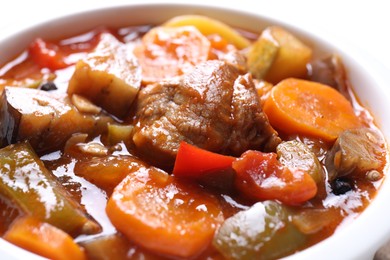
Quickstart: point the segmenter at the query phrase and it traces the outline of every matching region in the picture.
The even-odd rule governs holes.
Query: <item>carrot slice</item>
[[[197,177],[201,176],[210,172],[217,172],[224,169],[231,168],[232,163],[235,159],[235,157],[227,156],[211,152],[197,147],[189,144],[183,141],[180,144],[173,171],[174,176],[193,177]]]
[[[82,177],[101,188],[102,188],[109,194],[111,194],[113,190],[130,172],[135,171],[144,166],[144,163],[134,157],[125,155],[121,156],[111,156],[99,157],[93,156],[92,158],[85,158],[86,156],[84,155],[85,159],[79,160],[75,165],[74,171],[77,175]]]
[[[186,26],[184,27],[171,28],[165,27],[158,27],[149,31],[142,39],[142,44],[136,48],[135,47],[134,53],[138,58],[142,68],[143,78],[143,82],[149,83],[180,75],[192,69],[195,65],[208,59],[210,48],[210,41],[193,26]]]
[[[267,115],[272,126],[282,132],[289,134],[300,134],[320,138],[326,141],[333,141],[337,138],[339,134],[345,130],[359,127],[361,124],[358,118],[354,113],[353,107],[349,101],[336,90],[328,86],[310,81],[290,78],[282,81],[273,88],[269,96],[265,102],[263,110]]]
[[[155,252],[175,257],[191,258],[201,253],[211,243],[215,230],[223,220],[222,210],[217,199],[198,187],[189,183],[182,184],[173,177],[156,168],[142,169],[127,176],[115,189],[107,204],[106,212],[114,226],[129,239],[144,247]]]
[[[77,260],[86,259],[84,252],[73,240],[67,233],[45,222],[41,222],[35,218],[28,216],[16,220],[11,226],[4,236],[4,239],[14,244],[39,255],[52,259],[64,260],[67,259]]]

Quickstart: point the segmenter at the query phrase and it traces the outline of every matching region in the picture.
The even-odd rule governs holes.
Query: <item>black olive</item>
[[[45,84],[40,85],[39,89],[42,90],[47,91],[56,90],[58,89],[54,82],[48,81],[50,82],[43,83]]]
[[[352,190],[352,186],[346,179],[338,178],[339,179],[335,179],[331,185],[332,189],[332,192],[336,195],[340,195],[344,194],[349,191]]]

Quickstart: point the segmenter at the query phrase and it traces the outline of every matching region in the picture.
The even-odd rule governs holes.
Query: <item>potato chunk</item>
[[[310,60],[312,56],[312,49],[306,45],[289,32],[277,26],[272,26],[265,29],[257,41],[253,45],[248,54],[248,66],[252,74],[259,79],[264,79],[274,84],[288,77],[294,77],[301,78],[305,76],[307,72],[306,65]]]
[[[139,89],[141,82],[141,70],[131,48],[126,45],[121,43],[112,35],[108,33],[103,33],[99,43],[93,52],[87,55],[87,57],[77,62],[75,71],[70,80],[68,90],[68,94],[78,94],[88,99],[97,105],[101,107],[110,113],[118,117],[124,117],[127,113]]]
[[[219,35],[228,42],[234,45],[239,49],[244,49],[250,45],[250,41],[245,38],[232,28],[226,24],[220,21],[211,18],[206,16],[198,15],[183,15],[174,17],[166,22],[163,26],[168,27],[195,26],[203,35],[209,36],[207,35],[213,35],[217,34]]]

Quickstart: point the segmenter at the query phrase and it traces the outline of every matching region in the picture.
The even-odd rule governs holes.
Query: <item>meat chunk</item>
[[[229,51],[226,53],[224,53],[220,54],[218,59],[221,60],[222,60],[231,65],[235,67],[239,70],[240,74],[245,74],[248,70],[247,65],[247,61],[245,56],[243,52],[234,49],[230,51]]]
[[[250,74],[240,75],[237,68],[223,61],[211,60],[200,64],[192,71],[182,77],[159,83],[149,85],[140,91],[136,111],[137,120],[134,130],[133,141],[139,152],[153,163],[163,166],[169,166],[173,164],[179,145],[182,140],[207,150],[226,154],[239,155],[247,149],[262,149],[274,151],[280,140],[276,132],[270,125],[266,116],[261,109],[255,87]]]
[[[131,48],[121,43],[112,35],[108,33],[103,33],[100,41],[94,52],[89,53],[87,57],[76,64],[76,69],[69,83],[68,94],[78,94],[90,100],[97,105],[103,108],[110,113],[118,117],[123,117],[127,114],[130,107],[138,92],[141,82],[141,70]]]
[[[38,153],[51,151],[60,148],[73,133],[81,132],[88,133],[97,133],[105,131],[107,122],[111,120],[106,116],[80,113],[78,109],[72,104],[70,98],[64,94],[54,94],[39,90],[23,88],[6,87],[0,99],[0,140],[1,146],[3,146],[23,140],[28,140],[33,147]]]

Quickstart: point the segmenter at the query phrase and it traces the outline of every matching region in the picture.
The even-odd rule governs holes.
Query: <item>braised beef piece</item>
[[[262,111],[252,78],[250,74],[241,75],[236,67],[224,61],[212,60],[200,64],[191,72],[179,78],[147,86],[140,91],[137,102],[136,113],[137,121],[135,125],[133,140],[139,153],[155,164],[168,167],[173,164],[179,145],[182,140],[211,151],[238,156],[243,152],[249,149],[255,149],[269,151],[274,151],[280,140],[276,132],[270,125],[266,116]]]
[[[222,60],[238,69],[240,74],[245,74],[248,70],[246,57],[243,51],[233,50],[228,52],[220,55],[219,59]]]

